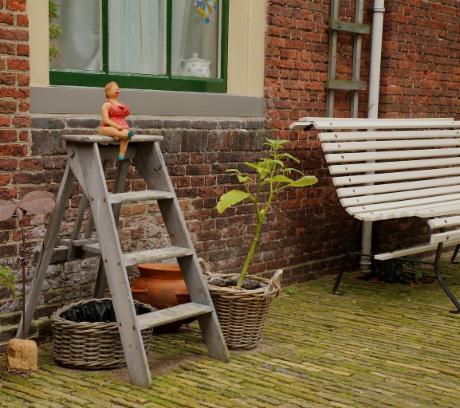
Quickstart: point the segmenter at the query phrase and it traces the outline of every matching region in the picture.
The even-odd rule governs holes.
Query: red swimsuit
[[[117,105],[111,102],[109,102],[111,105],[109,109],[108,114],[110,120],[116,123],[125,129],[129,129],[129,125],[125,119],[129,114],[130,116],[130,108],[126,105],[123,104]]]

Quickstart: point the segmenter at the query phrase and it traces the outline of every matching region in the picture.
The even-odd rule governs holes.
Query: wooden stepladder
[[[113,192],[108,193],[103,164],[107,164],[117,157],[118,147],[111,138],[103,136],[69,135],[65,137],[69,159],[58,194],[55,209],[51,218],[26,304],[25,325],[26,335],[30,328],[45,275],[50,263],[60,263],[75,259],[100,256],[100,263],[96,287],[96,297],[103,297],[107,284],[110,290],[131,382],[136,385],[147,386],[151,385],[151,376],[140,331],[146,328],[158,326],[192,317],[197,317],[210,356],[223,361],[229,361],[229,355],[216,313],[205,282],[202,277],[197,257],[159,147],[160,136],[135,136],[131,139],[125,161],[118,162],[117,174]],[[160,261],[177,257],[192,301],[185,304],[142,315],[136,316],[126,268],[144,262]],[[153,249],[132,253],[122,253],[117,230],[117,224],[122,203],[157,200],[172,246],[165,248]],[[65,209],[75,180],[79,182],[83,193],[71,240],[64,240],[62,245],[55,246]],[[148,190],[135,192],[124,192],[126,178],[130,159],[146,183]],[[96,230],[97,238],[91,238],[91,226],[85,230],[84,239],[79,239],[85,209],[89,204],[91,211],[91,220]],[[17,334],[21,335],[21,323]]]

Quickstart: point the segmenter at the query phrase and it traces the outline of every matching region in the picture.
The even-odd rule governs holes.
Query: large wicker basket
[[[232,349],[252,349],[256,347],[261,338],[262,333],[273,298],[279,295],[281,289],[280,280],[282,274],[282,270],[278,270],[271,279],[268,279],[255,276],[248,276],[251,280],[255,280],[266,284],[266,287],[252,290],[240,289],[233,287],[222,287],[208,284],[209,291],[216,311],[219,319],[220,325],[228,347]],[[209,266],[200,259],[204,274],[208,276],[217,276],[221,278],[234,278],[238,276],[237,274],[225,274],[213,275],[209,274]]]
[[[97,322],[93,323],[87,322],[76,322],[63,318],[62,315],[70,309],[92,302],[100,303],[112,300],[108,298],[98,299],[84,300],[67,305],[57,310],[51,317],[53,336],[53,356],[58,364],[68,367],[93,370],[100,369],[110,369],[125,366],[126,364],[119,333],[118,327],[116,322]],[[152,333],[152,329],[146,329],[141,332],[144,344],[146,350]],[[140,306],[143,310],[152,311],[157,310],[151,306],[135,301],[136,311]]]

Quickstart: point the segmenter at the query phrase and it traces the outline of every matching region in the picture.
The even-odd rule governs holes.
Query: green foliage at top
[[[16,295],[16,291],[14,283],[14,275],[12,269],[8,267],[0,265],[0,288],[3,288],[8,290],[14,298]]]
[[[56,23],[51,22],[58,18],[59,14],[58,6],[55,0],[49,0],[49,38],[50,42],[49,51],[49,57],[50,61],[51,61],[58,57],[60,53],[60,51],[57,45],[57,41],[60,37],[62,33],[61,25]]]
[[[242,186],[242,189],[233,189],[222,195],[216,207],[218,212],[222,213],[229,208],[241,203],[247,200],[254,205],[256,216],[256,230],[241,271],[237,285],[240,288],[242,284],[255,254],[260,236],[261,228],[265,220],[273,200],[278,193],[288,188],[300,188],[310,186],[318,182],[317,177],[305,175],[300,171],[287,165],[290,160],[297,164],[301,161],[292,155],[283,151],[284,147],[289,141],[283,139],[277,140],[267,138],[265,145],[269,147],[270,151],[270,155],[255,162],[245,162],[246,166],[256,171],[251,173],[244,173],[237,169],[230,169],[226,171],[235,175]],[[255,191],[250,187],[255,186]],[[297,178],[292,178],[297,175]]]

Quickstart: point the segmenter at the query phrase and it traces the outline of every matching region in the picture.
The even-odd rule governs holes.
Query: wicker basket
[[[232,349],[250,349],[255,348],[260,340],[265,323],[273,298],[279,295],[281,289],[280,280],[282,274],[282,270],[278,270],[271,279],[268,279],[255,276],[248,276],[251,280],[255,280],[266,284],[266,287],[252,290],[240,289],[233,287],[222,287],[208,284],[209,289],[213,303],[219,319],[220,325],[228,347]],[[222,278],[237,278],[239,274],[225,274],[213,275],[209,273],[209,265],[200,259],[201,266],[205,275]]]
[[[125,366],[126,364],[117,323],[115,322],[97,322],[93,323],[87,322],[73,322],[62,317],[62,314],[72,308],[80,306],[92,302],[97,302],[101,303],[112,299],[106,298],[101,299],[92,299],[73,303],[57,310],[51,317],[53,336],[53,356],[57,363],[63,366],[84,369],[110,369]],[[146,329],[141,332],[144,344],[146,350],[152,333],[152,329]],[[151,306],[135,301],[136,308],[140,306],[150,311],[157,310]]]

